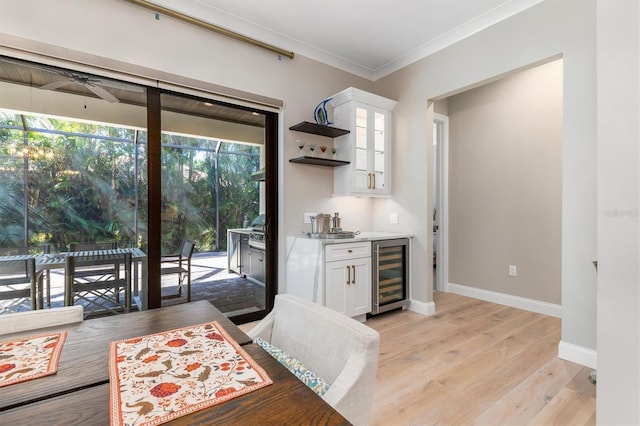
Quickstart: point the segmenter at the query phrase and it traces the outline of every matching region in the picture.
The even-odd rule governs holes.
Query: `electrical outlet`
[[[316,213],[312,213],[306,212],[308,213],[304,213],[304,216],[303,223],[308,224],[312,223],[311,222],[311,218],[312,216],[316,216]]]
[[[398,214],[396,213],[390,213],[389,218],[389,223],[394,224],[398,224]]]
[[[510,277],[511,276],[517,276],[517,269],[516,265],[509,265],[508,272]]]

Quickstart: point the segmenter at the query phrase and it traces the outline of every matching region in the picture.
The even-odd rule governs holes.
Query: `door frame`
[[[439,204],[437,214],[439,230],[436,246],[436,291],[447,292],[448,290],[449,269],[448,265],[449,249],[448,207],[449,145],[449,117],[435,112],[433,114],[433,123],[438,140],[436,142],[438,146],[436,160],[438,165],[437,169],[436,188]]]

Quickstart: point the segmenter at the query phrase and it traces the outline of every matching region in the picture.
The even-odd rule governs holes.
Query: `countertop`
[[[252,232],[252,228],[237,228],[233,229],[228,229],[227,232],[233,232],[238,233],[249,234]]]
[[[293,235],[292,237],[296,238],[319,241],[325,244],[335,244],[351,242],[372,241],[393,239],[402,238],[412,238],[414,234],[400,233],[370,231],[366,231],[359,234],[352,238],[329,238],[325,239],[321,238],[313,238],[306,234]]]

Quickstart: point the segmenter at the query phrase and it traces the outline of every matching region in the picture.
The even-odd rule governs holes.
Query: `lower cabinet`
[[[371,241],[365,241],[338,243],[300,237],[289,237],[287,241],[286,282],[286,292],[326,306],[339,312],[362,321],[366,321],[366,314],[371,312],[372,284]]]
[[[328,262],[325,263],[325,298],[326,306],[351,317],[365,314],[371,311],[371,258],[358,258],[356,259]]]
[[[265,266],[264,259],[265,255],[264,251],[250,247],[249,249],[250,251],[249,270],[247,273],[248,276],[261,283],[265,283]]]

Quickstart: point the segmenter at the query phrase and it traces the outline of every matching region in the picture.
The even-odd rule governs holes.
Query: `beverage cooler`
[[[408,305],[409,289],[409,239],[404,238],[400,239],[372,241],[372,279],[373,283],[372,306],[371,314],[374,315],[394,309],[401,308],[405,309]]]

